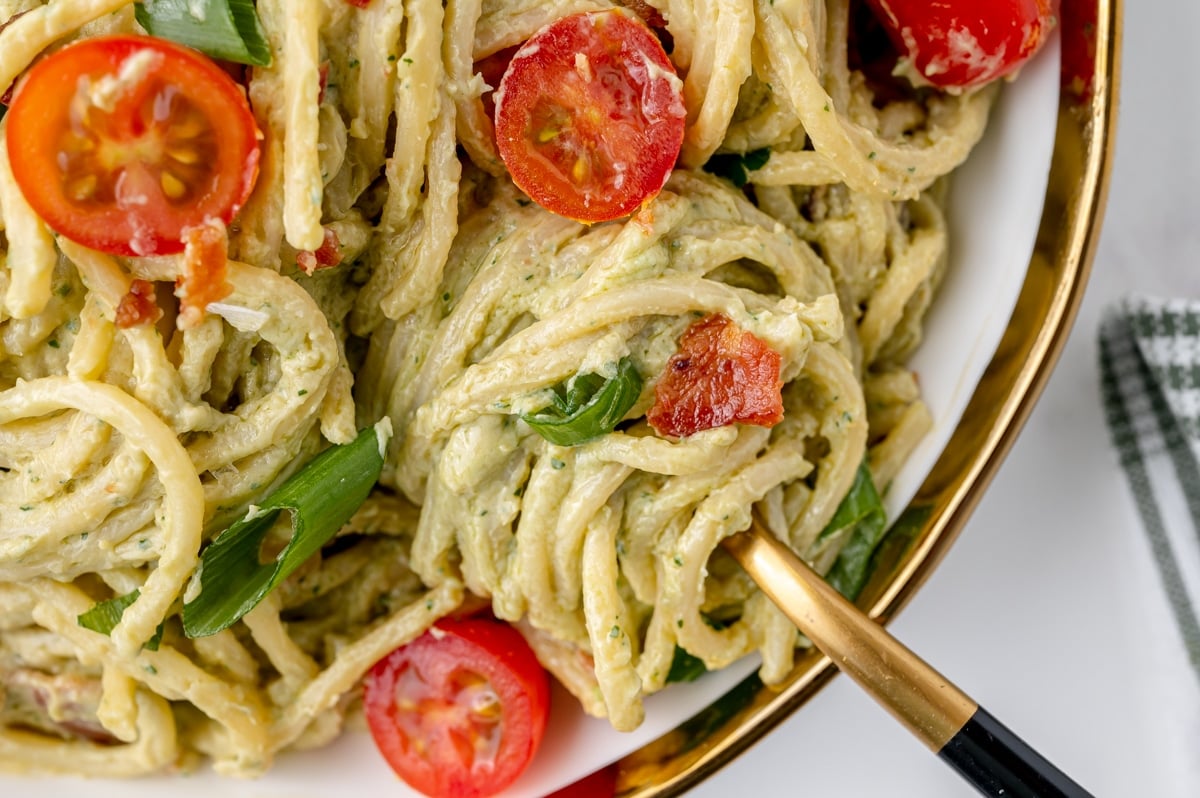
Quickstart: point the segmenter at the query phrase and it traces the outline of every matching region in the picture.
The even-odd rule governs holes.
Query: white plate
[[[1024,278],[1039,223],[1055,133],[1058,104],[1058,41],[1056,37],[1036,60],[1025,67],[1019,80],[1006,87],[989,125],[986,136],[954,178],[950,206],[951,260],[946,279],[929,317],[922,346],[912,360],[936,424],[893,483],[886,500],[892,518],[907,503],[942,450],[1003,333]],[[0,775],[0,795],[24,798],[214,798],[343,798],[350,789],[369,797],[407,798],[419,796],[399,781],[379,756],[365,731],[351,731],[326,749],[282,755],[273,770],[257,782],[223,779],[208,771],[186,777],[157,777],[128,781],[100,781],[63,778],[30,780]],[[550,727],[536,761],[505,796],[520,798],[540,797],[638,748],[670,730],[735,685],[757,665],[751,657],[691,684],[675,685],[647,700],[646,722],[634,733],[617,733],[605,722],[584,716],[566,692],[556,692]]]

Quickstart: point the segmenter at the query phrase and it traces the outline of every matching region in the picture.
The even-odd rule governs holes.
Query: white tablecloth
[[[1200,795],[1200,682],[1186,659],[1129,491],[1106,430],[1099,391],[1097,334],[1102,311],[1129,293],[1200,298],[1200,85],[1195,76],[1200,5],[1186,0],[1143,0],[1126,3],[1120,121],[1111,191],[1101,245],[1084,302],[1063,356],[1029,422],[958,542],[921,592],[892,625],[891,631],[1097,796],[1191,798]],[[691,794],[700,798],[733,796],[966,796],[974,793],[844,677],[838,677],[810,703],[755,747]]]

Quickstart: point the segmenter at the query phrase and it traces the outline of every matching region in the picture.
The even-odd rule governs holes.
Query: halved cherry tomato
[[[616,788],[618,769],[616,765],[612,764],[594,772],[577,781],[545,797],[548,798],[613,798]]]
[[[543,737],[549,710],[549,679],[521,634],[505,623],[485,618],[440,621],[429,633],[397,649],[374,666],[365,680],[364,709],[375,743],[398,775],[411,786],[434,798],[480,798],[498,793],[513,782],[530,762]]]
[[[1092,93],[1094,80],[1094,69],[1098,43],[1097,36],[1098,6],[1090,0],[1063,0],[1061,17],[1063,28],[1061,63],[1061,85],[1068,94],[1077,100],[1089,100]]]
[[[604,221],[628,215],[658,194],[668,177],[682,146],[685,117],[681,82],[655,34],[630,11],[614,10],[577,14],[557,20],[538,31],[513,56],[495,97],[497,148],[516,185],[546,209],[586,223]]]
[[[647,414],[648,423],[661,434],[674,437],[684,437],[700,431],[734,423],[747,423],[771,427],[783,418],[781,367],[781,357],[762,340],[739,327],[724,315],[713,314],[690,325],[681,338],[677,353],[670,358],[655,390],[655,402]]]
[[[19,84],[7,117],[7,145],[14,176],[30,206],[58,233],[83,245],[122,256],[179,253],[184,247],[184,230],[212,218],[228,223],[248,197],[258,172],[260,136],[243,90],[213,62],[196,51],[153,37],[125,35],[81,40],[36,63]]]
[[[943,88],[963,89],[978,86],[1013,72],[1029,59],[1043,44],[1057,22],[1059,0],[948,0],[942,3],[923,0],[868,0],[879,14],[899,50],[908,54],[918,72],[933,85]]]

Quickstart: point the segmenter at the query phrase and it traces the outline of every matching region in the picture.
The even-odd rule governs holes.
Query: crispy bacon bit
[[[141,324],[154,324],[162,317],[163,312],[156,302],[154,284],[144,279],[134,279],[131,284],[129,292],[122,297],[115,311],[115,324],[118,328],[125,329]]]
[[[666,20],[660,11],[645,0],[619,0],[620,4],[640,17],[647,26],[656,29],[665,29],[667,26]]]
[[[0,728],[7,726],[24,727],[69,739],[78,738],[104,744],[113,744],[119,741],[96,719],[102,692],[99,678],[67,673],[55,675],[32,669],[19,668],[14,670],[0,671]]]
[[[330,227],[325,227],[323,244],[315,251],[301,251],[297,253],[297,266],[307,274],[311,276],[318,269],[334,267],[341,263],[342,259],[340,240],[335,230]]]
[[[183,234],[185,249],[182,258],[181,272],[176,279],[175,295],[180,301],[180,310],[177,320],[178,329],[190,329],[201,322],[208,304],[219,301],[233,292],[226,279],[228,238],[226,227],[221,221],[210,218],[200,225],[185,229]]]
[[[655,403],[647,414],[649,424],[662,435],[684,437],[700,431],[739,422],[770,427],[783,419],[781,367],[781,356],[756,336],[740,328],[724,315],[714,314],[692,324],[681,337],[678,352],[671,357],[655,389]]]
[[[330,62],[326,60],[321,62],[318,69],[319,75],[319,82],[318,105],[324,104],[328,82],[328,76],[330,68]]]
[[[363,9],[367,8],[372,0],[346,0],[347,3],[358,8]]]

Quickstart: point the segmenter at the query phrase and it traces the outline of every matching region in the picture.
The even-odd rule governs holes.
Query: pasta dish
[[[425,730],[392,706],[421,667],[417,652],[476,622],[505,627],[591,713],[626,731],[642,723],[644,696],[757,652],[765,683],[784,680],[804,639],[719,546],[758,513],[771,531],[851,597],[863,586],[886,526],[879,498],[932,421],[907,365],[945,269],[948,176],[982,136],[999,81],[1038,45],[1053,22],[1050,2],[1038,3],[1032,40],[997,64],[982,39],[965,48],[973,73],[892,38],[903,3],[838,0],[562,0],[260,0],[252,2],[0,0],[0,88],[11,86],[0,126],[0,769],[23,774],[65,773],[117,778],[210,765],[224,775],[258,776],[283,752],[326,745],[361,711],[392,765]],[[453,683],[472,710],[476,758],[505,760],[514,730],[499,714],[511,699],[486,665]],[[904,43],[920,40],[919,26],[903,23]]]

